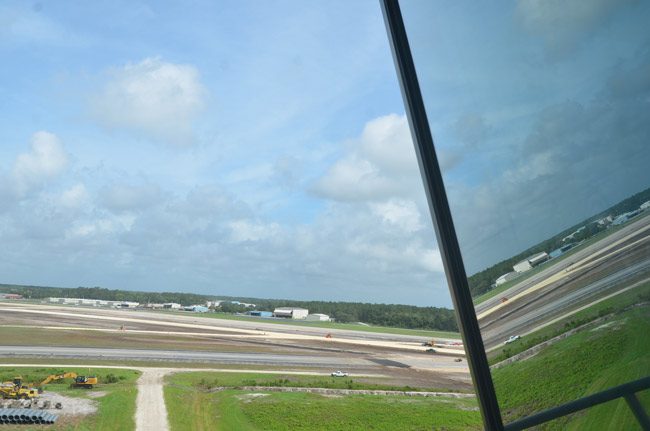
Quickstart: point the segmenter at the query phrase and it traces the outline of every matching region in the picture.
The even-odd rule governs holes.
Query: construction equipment
[[[81,388],[85,388],[92,389],[94,385],[98,384],[98,380],[96,376],[81,376],[74,372],[67,372],[65,373],[57,374],[49,376],[40,383],[39,387],[41,388],[45,385],[53,381],[68,378],[74,379],[74,381],[71,385],[72,387]]]
[[[36,398],[39,393],[37,389],[27,385],[23,385],[22,378],[21,376],[16,376],[13,381],[11,381],[0,383],[0,396],[4,399],[29,399]]]

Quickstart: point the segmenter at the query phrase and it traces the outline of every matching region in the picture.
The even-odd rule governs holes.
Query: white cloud
[[[279,225],[276,223],[267,223],[253,222],[246,220],[238,220],[228,223],[231,230],[231,240],[235,242],[253,242],[273,238],[279,235],[281,230]]]
[[[152,206],[162,201],[162,192],[158,186],[151,184],[135,185],[117,184],[105,188],[101,190],[99,196],[101,205],[114,212],[141,210]]]
[[[85,203],[88,199],[88,193],[86,188],[83,183],[78,183],[69,189],[65,190],[60,196],[59,201],[62,206],[68,208],[74,209],[78,208]]]
[[[419,171],[407,121],[404,115],[391,114],[373,120],[367,123],[360,137],[350,143],[350,151],[331,166],[324,176],[317,181],[313,188],[314,192],[329,199],[345,201],[383,200],[389,197],[412,193],[414,188],[419,191],[414,181],[419,181]]]
[[[411,201],[393,199],[386,202],[374,203],[369,204],[373,213],[387,223],[395,226],[407,232],[414,232],[423,228],[420,217],[420,213],[415,202]]]
[[[68,163],[68,158],[60,141],[55,134],[44,131],[38,131],[32,137],[30,151],[19,155],[16,160],[13,169],[13,177],[16,194],[23,196],[31,190],[42,186],[45,182],[54,178],[63,172]]]
[[[101,93],[93,99],[94,114],[102,124],[110,128],[122,128],[132,130],[151,138],[179,145],[187,145],[193,141],[193,123],[203,108],[206,90],[200,81],[198,70],[192,65],[168,63],[158,58],[147,58],[136,64],[129,64],[111,71],[111,78]]]

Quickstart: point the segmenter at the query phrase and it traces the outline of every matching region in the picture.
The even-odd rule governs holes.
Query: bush
[[[117,383],[120,379],[121,377],[122,379],[125,377],[121,376],[119,378],[112,373],[110,373],[106,375],[104,379],[104,383],[112,384],[113,383]]]

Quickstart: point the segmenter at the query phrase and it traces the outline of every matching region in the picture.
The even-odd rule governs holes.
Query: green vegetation
[[[615,231],[609,229],[604,231],[592,222],[608,215],[616,215],[636,209],[643,203],[650,200],[650,187],[640,192],[573,226],[559,233],[554,236],[531,247],[482,271],[477,272],[468,278],[469,287],[473,297],[477,298],[491,290],[493,284],[497,278],[506,273],[512,271],[512,266],[518,262],[534,254],[545,251],[549,252],[564,245],[562,239],[584,225],[585,229],[575,237],[574,241],[586,240],[596,235],[607,235]],[[520,278],[513,282],[519,282],[525,278]],[[482,297],[479,302],[488,298]],[[638,217],[647,216],[647,214]]]
[[[494,383],[505,420],[509,421],[636,379],[647,376],[650,369],[650,347],[646,335],[650,330],[650,305],[635,307],[619,314],[608,322],[577,333],[546,348],[533,357],[493,370]],[[632,430],[639,426],[623,400],[618,400],[551,422],[540,427],[545,430],[621,429]],[[650,390],[639,394],[642,404],[650,407]]]
[[[327,381],[331,379],[315,376],[285,376],[253,374],[180,373],[167,378],[168,383],[165,389],[165,399],[172,431],[199,430],[330,430],[334,429],[357,430],[422,430],[426,429],[465,430],[481,429],[481,423],[475,399],[427,398],[399,396],[341,395],[324,395],[308,393],[252,393],[235,389],[214,391],[213,383],[222,386],[238,385],[254,379],[257,384],[264,382],[270,383],[291,378],[292,386],[314,383],[321,379]]]
[[[593,321],[598,318],[612,314],[620,313],[628,307],[640,303],[650,301],[650,281],[632,289],[600,302],[590,307],[580,311],[560,321],[539,330],[508,345],[489,353],[490,364],[495,364],[541,343],[573,329]]]
[[[277,374],[254,372],[245,373],[215,372],[205,371],[207,372],[188,372],[173,374],[166,379],[171,386],[188,386],[206,391],[210,391],[216,388],[239,388],[245,386],[283,387],[325,388],[336,389],[410,391],[456,392],[452,390],[441,388],[400,386],[384,383],[385,378],[376,377],[370,378],[336,378],[328,376],[301,374]]]
[[[135,382],[141,373],[134,370],[91,368],[93,369],[65,368],[12,367],[0,366],[0,381],[12,380],[14,376],[21,375],[25,383],[32,383],[36,385],[45,379],[48,375],[61,373],[67,371],[74,371],[80,374],[96,375],[100,379],[96,391],[101,391],[104,395],[94,399],[98,404],[98,410],[95,414],[78,418],[68,418],[60,417],[55,426],[47,426],[47,430],[60,431],[101,431],[128,430],[136,428],[134,419],[137,390]],[[70,379],[51,382],[45,390],[49,392],[55,392],[69,397],[90,398],[87,390],[70,388]],[[27,430],[42,429],[42,427],[18,426],[14,427],[3,425],[3,430]]]

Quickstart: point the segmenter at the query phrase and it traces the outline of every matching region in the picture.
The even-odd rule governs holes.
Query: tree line
[[[453,310],[439,307],[421,307],[408,305],[321,301],[308,301],[220,296],[175,292],[149,292],[131,291],[98,287],[84,287],[70,288],[0,284],[0,291],[6,293],[16,293],[30,299],[43,299],[51,297],[83,298],[116,301],[130,301],[142,303],[164,303],[173,302],[185,305],[200,304],[217,299],[227,301],[237,300],[243,302],[257,304],[254,309],[226,302],[221,304],[216,311],[231,312],[241,312],[253,309],[271,311],[278,307],[299,307],[308,309],[310,313],[324,313],[341,323],[360,322],[373,325],[403,328],[451,331],[459,331]]]

